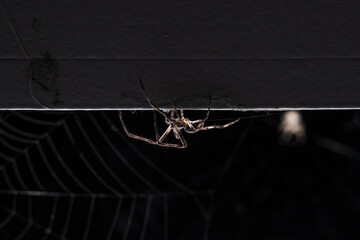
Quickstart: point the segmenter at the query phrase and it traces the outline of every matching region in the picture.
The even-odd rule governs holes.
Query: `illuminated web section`
[[[211,216],[211,200],[217,184],[213,184],[212,188],[194,189],[169,175],[154,161],[149,159],[147,154],[139,151],[120,130],[120,124],[116,118],[116,113],[61,113],[57,112],[31,113],[12,112],[1,122],[0,129],[1,149],[0,153],[1,167],[0,196],[0,239],[155,239],[174,239],[179,236],[189,234],[195,239],[208,239]],[[227,166],[226,164],[217,182],[221,181]],[[183,231],[192,229],[191,234]],[[245,131],[240,137],[246,136]],[[228,163],[232,161],[230,156]]]

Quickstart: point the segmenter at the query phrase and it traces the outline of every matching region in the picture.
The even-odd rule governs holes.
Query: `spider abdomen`
[[[195,120],[193,121],[188,121],[186,127],[184,127],[185,132],[190,133],[195,133],[201,130],[204,125],[204,124],[203,120]]]

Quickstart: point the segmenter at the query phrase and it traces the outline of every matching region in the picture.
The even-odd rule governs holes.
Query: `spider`
[[[155,132],[156,140],[151,140],[151,139],[136,135],[129,132],[125,123],[123,119],[122,113],[123,112],[119,111],[119,117],[124,130],[127,135],[132,138],[146,142],[152,144],[165,147],[180,148],[187,148],[187,143],[181,131],[182,129],[187,133],[194,133],[205,130],[216,129],[222,129],[230,126],[234,124],[241,119],[239,118],[229,123],[222,125],[203,126],[205,122],[208,118],[210,113],[211,101],[211,96],[209,103],[207,113],[203,119],[193,120],[188,119],[184,115],[184,111],[180,108],[180,114],[173,103],[173,108],[170,113],[170,115],[162,110],[150,100],[140,77],[140,84],[145,96],[147,101],[154,110],[154,128]],[[160,113],[165,119],[165,122],[168,126],[164,133],[160,137],[159,133],[156,115],[156,112]],[[171,133],[169,132],[173,132],[175,138],[179,140],[179,143],[168,143],[164,142],[165,138]]]

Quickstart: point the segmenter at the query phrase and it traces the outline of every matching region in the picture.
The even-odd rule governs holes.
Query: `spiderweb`
[[[187,182],[188,177],[186,174],[175,176],[171,170],[169,161],[180,162],[175,159],[167,159],[166,164],[156,161],[157,156],[149,155],[151,146],[143,145],[142,151],[120,131],[121,127],[116,113],[84,112],[9,112],[0,123],[0,239],[181,239],[182,235],[189,239],[208,239],[211,219],[211,203],[214,192],[232,161],[231,154],[225,162],[220,164],[222,170],[217,172],[210,182],[199,186]],[[244,127],[237,144],[230,146],[234,149],[238,148],[247,132]],[[169,154],[172,150],[161,150],[164,156],[175,158],[173,154]]]

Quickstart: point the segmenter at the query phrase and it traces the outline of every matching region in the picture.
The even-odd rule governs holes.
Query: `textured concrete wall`
[[[360,40],[360,2],[355,0],[342,2],[331,0],[310,1],[276,0],[174,1],[116,0],[98,1],[90,0],[68,1],[35,1],[1,0],[5,11],[0,11],[0,108],[43,108],[31,98],[29,86],[29,67],[20,45],[11,29],[12,24],[31,62],[33,96],[42,104],[50,108],[148,108],[137,79],[142,78],[151,98],[161,106],[168,106],[172,102],[181,107],[196,108],[206,108],[209,96],[213,97],[215,107],[243,109],[256,108],[343,108],[360,107]]]

